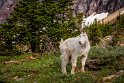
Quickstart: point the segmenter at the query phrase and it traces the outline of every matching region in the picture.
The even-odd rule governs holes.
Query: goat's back
[[[62,53],[66,51],[70,51],[70,52],[74,50],[75,49],[80,47],[79,43],[79,39],[81,39],[76,37],[74,38],[69,38],[65,40],[65,41],[61,43],[59,47],[61,52]]]

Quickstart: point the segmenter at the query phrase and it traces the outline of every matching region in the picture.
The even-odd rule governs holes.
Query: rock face
[[[16,1],[17,0],[0,0],[0,23],[4,22],[6,18],[10,16],[10,14],[13,10],[14,5],[15,7]]]
[[[124,7],[124,0],[73,0],[74,4],[73,8],[74,10],[74,12],[75,14],[83,12],[82,13],[86,16],[88,16],[94,13],[94,12],[98,13],[107,12],[111,13],[121,8],[122,7]],[[10,14],[13,10],[13,8],[17,2],[16,1],[18,0],[0,0],[0,23],[5,21],[6,18],[10,16]]]
[[[124,0],[74,0],[74,11],[76,15],[78,12],[83,12],[85,16],[88,16],[94,13],[94,12],[98,13],[107,12],[111,13],[123,7],[124,7]]]

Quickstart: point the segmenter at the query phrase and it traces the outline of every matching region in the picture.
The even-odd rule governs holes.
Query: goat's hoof
[[[71,72],[71,74],[76,74],[73,72]]]
[[[85,73],[85,71],[83,70],[80,71],[83,73]]]
[[[61,74],[66,75],[67,75],[67,72],[65,72]]]
[[[73,75],[76,73],[71,73]]]

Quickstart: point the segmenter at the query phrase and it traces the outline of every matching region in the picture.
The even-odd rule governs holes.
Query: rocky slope
[[[124,0],[74,0],[74,11],[75,13],[82,12],[83,12],[85,16],[88,16],[95,12],[98,13],[107,12],[111,13],[123,7],[124,7]]]
[[[16,1],[17,0],[0,0],[0,23],[5,21],[6,18],[10,16],[10,14],[13,10],[14,5],[15,7]]]
[[[106,12],[112,13],[113,12],[116,10],[120,9],[120,8],[124,7],[124,0],[73,0],[74,4],[73,9],[74,9],[74,13],[76,14],[82,12],[83,12],[85,16],[88,16],[95,12],[97,13]],[[13,10],[13,8],[17,2],[16,1],[18,0],[0,0],[0,23],[4,21],[5,21],[6,18],[10,16],[10,14]]]

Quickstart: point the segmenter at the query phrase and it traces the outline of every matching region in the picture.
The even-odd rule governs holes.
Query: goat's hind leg
[[[66,67],[68,63],[69,57],[68,58],[67,54],[63,54],[61,58],[62,59],[61,66],[62,70],[62,74],[67,74]]]
[[[71,58],[72,67],[71,70],[71,74],[75,74],[75,71],[77,63],[77,57],[74,56],[74,54]]]

